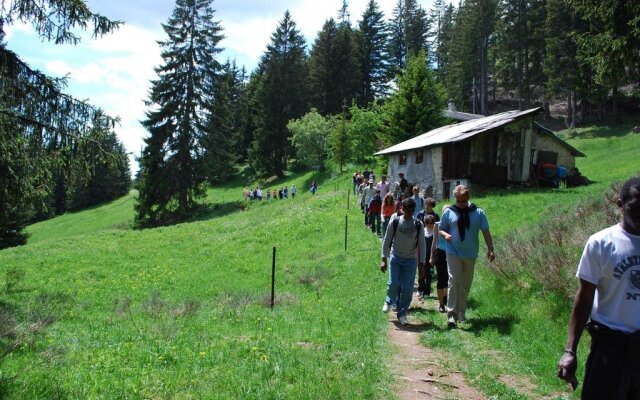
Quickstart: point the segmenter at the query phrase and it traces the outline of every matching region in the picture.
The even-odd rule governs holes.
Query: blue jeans
[[[400,292],[400,299],[397,313],[398,317],[406,314],[409,308],[412,299],[416,272],[417,265],[416,258],[401,258],[391,255],[389,265],[389,279],[387,285],[387,295],[385,301],[389,304],[394,304],[398,296],[398,292]]]
[[[374,212],[369,214],[369,222],[371,230],[371,231],[377,233],[379,236],[381,233],[381,214],[378,212]]]

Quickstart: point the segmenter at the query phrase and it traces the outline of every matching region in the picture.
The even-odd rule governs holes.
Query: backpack
[[[413,221],[415,225],[416,229],[416,248],[418,248],[418,242],[420,234],[420,232],[421,222],[415,218],[413,218]],[[399,222],[399,216],[395,217],[392,222],[393,228],[393,234],[391,242],[389,246],[390,247],[392,246],[395,235]]]

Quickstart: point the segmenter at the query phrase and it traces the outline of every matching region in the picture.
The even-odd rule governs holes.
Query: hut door
[[[463,179],[468,177],[469,173],[470,159],[471,149],[469,141],[465,141],[463,142],[456,142],[447,144],[443,146],[443,179]]]

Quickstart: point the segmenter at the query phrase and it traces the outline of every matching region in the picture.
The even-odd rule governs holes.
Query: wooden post
[[[347,246],[348,222],[348,215],[345,215],[345,243],[344,250],[347,251]]]
[[[350,194],[351,190],[348,190],[347,193],[347,211],[349,211],[349,206]]]
[[[276,248],[274,245],[273,249],[272,262],[272,273],[271,294],[271,308],[272,310],[274,306],[275,296],[275,280],[276,260]]]

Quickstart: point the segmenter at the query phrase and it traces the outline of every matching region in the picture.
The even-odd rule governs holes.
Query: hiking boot
[[[445,305],[444,304],[440,304],[439,307],[439,312],[441,313],[445,313],[446,311]]]
[[[382,308],[382,312],[384,313],[388,313],[390,310],[390,305],[386,302],[385,302]]]
[[[455,315],[450,315],[448,319],[448,326],[449,328],[453,328],[457,327],[457,323]]]
[[[403,316],[398,317],[398,319],[401,325],[404,326],[408,324],[408,317],[405,315],[401,315]]]

